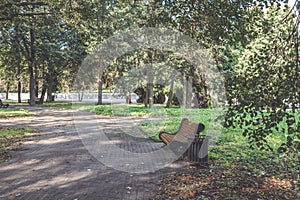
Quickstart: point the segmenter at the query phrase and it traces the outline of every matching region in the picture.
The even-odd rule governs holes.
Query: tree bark
[[[182,101],[182,107],[185,108],[186,108],[187,100],[187,79],[185,75],[183,77],[183,86]]]
[[[154,104],[154,99],[153,86],[154,88],[153,81],[154,83],[153,70],[152,65],[150,65],[147,70],[147,89],[146,100],[149,105],[149,108],[152,109]],[[145,107],[147,107],[146,105]]]
[[[18,90],[17,88],[18,92],[18,103],[21,103],[22,98],[21,100],[22,86],[21,81],[18,81]]]
[[[147,84],[146,89],[145,93],[146,91],[144,102],[144,107],[147,108],[148,106],[149,100],[149,96],[148,83]]]
[[[35,67],[34,65],[35,77],[35,98],[38,98],[39,87],[38,74],[38,69],[37,64]]]
[[[41,96],[39,100],[39,104],[43,104],[44,103],[44,99],[46,94],[47,88],[45,82],[42,87]]]
[[[168,96],[168,100],[166,106],[166,108],[169,108],[171,105],[173,97],[174,92],[173,91],[174,89],[175,75],[176,72],[174,70],[171,75],[170,86],[170,90]]]
[[[8,100],[10,87],[10,82],[7,82],[6,89],[6,100]]]
[[[47,95],[46,102],[52,102],[52,95],[54,91],[56,88],[55,80],[53,79],[53,75],[49,74],[48,73],[47,80],[45,85],[47,88]],[[52,63],[49,62],[49,69],[52,69]]]
[[[33,106],[35,105],[35,86],[34,88],[35,83],[33,71],[31,64],[32,66],[32,63],[30,63],[29,70],[30,82],[29,82],[30,98],[30,105]]]
[[[52,98],[53,88],[52,90],[53,86],[51,85],[49,85],[47,89],[47,95],[46,102],[52,102]]]
[[[102,88],[103,84],[102,77],[98,80],[98,100],[97,104],[100,105],[104,104],[103,103],[102,94],[103,93]]]
[[[187,90],[186,95],[186,108],[191,108],[192,102],[192,82],[191,77],[187,77],[187,83],[186,87],[187,85],[186,92]]]
[[[21,95],[22,91],[21,76],[21,57],[20,53],[21,54],[19,45],[16,45],[17,51],[17,79],[18,83],[17,83],[18,99],[18,103],[21,103]],[[16,42],[18,42],[18,37],[15,38]],[[18,28],[16,28],[16,32],[18,32]],[[19,33],[15,34],[18,35],[18,34]]]
[[[34,64],[35,56],[35,49],[34,44],[35,42],[34,31],[31,27],[30,32],[30,46],[31,50],[30,55],[30,59],[28,65],[29,65],[28,67],[30,79],[29,87],[30,91],[30,105],[33,106],[35,105],[35,83],[34,72],[34,68],[35,62]]]
[[[132,103],[131,100],[131,93],[128,91],[126,91],[126,104],[131,104]]]

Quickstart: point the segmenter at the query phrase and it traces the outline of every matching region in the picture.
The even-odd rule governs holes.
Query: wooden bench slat
[[[201,123],[197,124],[187,119],[183,119],[177,132],[176,133],[172,133],[164,132],[159,133],[159,138],[166,144],[172,143],[171,142],[172,140],[176,141],[186,143],[189,135],[192,136],[193,136],[204,130],[204,125]]]

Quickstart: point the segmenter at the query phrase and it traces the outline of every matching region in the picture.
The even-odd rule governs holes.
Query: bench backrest
[[[205,129],[205,126],[201,123],[198,124],[188,120],[189,119],[183,118],[185,119],[182,119],[180,126],[177,132],[175,133],[162,132],[159,134],[159,138],[166,144],[168,144],[173,141],[176,142],[187,143],[189,138],[192,139],[200,135],[198,134]]]
[[[204,131],[204,125],[203,128],[199,126],[199,124],[193,122],[188,120],[189,119],[183,119],[181,122],[181,124],[177,132],[176,133],[175,137],[173,139],[176,141],[187,142],[188,137],[192,137],[199,134],[203,129]]]

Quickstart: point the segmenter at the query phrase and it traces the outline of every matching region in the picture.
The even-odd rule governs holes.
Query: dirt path
[[[151,172],[143,174],[130,173],[114,169],[106,166],[90,154],[76,130],[73,122],[72,111],[52,108],[25,107],[37,116],[34,117],[5,120],[0,120],[1,127],[31,127],[40,132],[37,135],[30,138],[30,140],[24,143],[21,150],[12,152],[12,159],[6,162],[0,164],[0,199],[19,199],[38,200],[47,199],[56,200],[60,199],[75,200],[94,200],[101,199],[105,200],[114,199],[151,199],[154,195],[152,191],[158,181],[161,177],[179,170],[184,163],[175,162],[167,167],[155,172]],[[114,132],[115,128],[110,126],[110,119],[106,117],[102,117],[102,122],[107,125],[106,131]],[[157,144],[154,144],[150,147],[158,148]],[[124,142],[124,138],[118,137],[121,138]]]

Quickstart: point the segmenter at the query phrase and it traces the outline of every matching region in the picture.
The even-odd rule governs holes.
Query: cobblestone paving
[[[117,170],[106,166],[88,152],[74,126],[72,115],[72,111],[51,108],[29,107],[24,107],[36,116],[28,118],[20,118],[5,120],[0,120],[0,127],[30,127],[37,131],[28,137],[20,150],[11,152],[12,158],[8,161],[0,164],[0,199],[49,200],[76,200],[94,200],[101,199],[105,200],[116,199],[150,199],[154,196],[153,189],[158,180],[163,176],[180,170],[186,163],[182,161],[178,161],[158,171],[141,174],[131,173]],[[118,134],[117,130],[110,126],[110,118],[106,117],[100,117],[108,125],[105,128],[106,132],[116,133],[110,135],[110,139],[116,139],[120,140],[119,147],[136,153],[143,153],[160,148],[162,144],[156,143],[146,139],[136,142],[129,137],[125,138]]]

